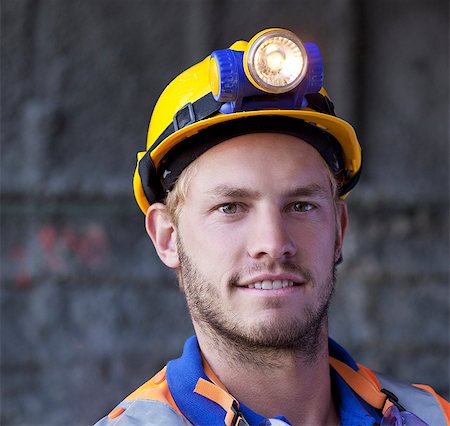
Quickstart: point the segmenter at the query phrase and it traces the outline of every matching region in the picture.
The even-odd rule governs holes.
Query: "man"
[[[196,335],[187,341],[182,357],[175,360],[115,408],[99,425],[183,425],[234,425],[287,424],[298,425],[449,424],[449,405],[429,387],[405,385],[358,365],[342,347],[328,337],[327,313],[334,286],[336,265],[342,260],[341,251],[347,223],[347,210],[344,199],[357,182],[361,169],[360,147],[352,126],[334,115],[333,106],[323,87],[323,67],[317,45],[301,42],[293,33],[272,28],[257,34],[249,43],[237,42],[229,49],[218,51],[177,77],[161,95],[152,117],[146,152],[139,154],[134,183],[136,199],[146,217],[146,227],[161,260],[169,267],[175,269],[191,315]]]

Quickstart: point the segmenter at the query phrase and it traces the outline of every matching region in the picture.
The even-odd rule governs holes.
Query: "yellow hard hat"
[[[275,126],[282,127],[275,132],[284,133],[284,126],[291,128],[293,122],[309,134],[311,130],[327,136],[326,141],[314,147],[324,156],[328,144],[337,146],[340,152],[341,163],[334,172],[339,174],[341,197],[345,197],[358,181],[362,164],[361,149],[353,127],[345,121],[335,116],[333,105],[323,87],[323,67],[318,47],[312,43],[302,43],[296,35],[286,30],[275,28],[260,32],[248,42],[238,41],[228,49],[214,52],[202,61],[183,72],[169,84],[158,99],[151,118],[147,141],[147,150],[138,153],[133,185],[137,203],[145,214],[151,203],[163,200],[168,187],[161,182],[172,171],[162,170],[165,159],[183,146],[187,146],[205,132],[217,127],[224,136],[219,141],[225,140],[227,133],[226,126],[243,121],[251,121],[263,116],[265,123],[271,116]],[[241,135],[247,132],[246,126],[239,126]],[[300,137],[310,142],[309,138],[300,133]],[[299,132],[291,129],[285,133]]]

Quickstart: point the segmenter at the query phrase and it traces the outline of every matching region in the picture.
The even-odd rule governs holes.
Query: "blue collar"
[[[222,424],[225,416],[224,410],[217,404],[194,392],[195,387],[199,378],[209,380],[203,369],[201,356],[196,336],[192,336],[185,343],[183,353],[180,358],[168,362],[166,373],[169,389],[176,404],[180,410],[191,423],[199,426],[203,425]],[[331,376],[333,395],[338,405],[341,425],[351,425],[358,424],[362,426],[371,426],[380,421],[380,415],[351,390],[342,378],[331,368]],[[338,344],[330,338],[329,343],[330,355],[344,362],[357,371],[357,365],[350,355]],[[245,418],[251,426],[256,426],[266,419],[240,402],[240,408]],[[283,419],[280,415],[278,418]]]

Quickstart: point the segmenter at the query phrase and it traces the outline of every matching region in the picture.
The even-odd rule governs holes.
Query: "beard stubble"
[[[183,243],[180,238],[177,243],[180,265],[178,276],[181,289],[185,294],[188,308],[193,321],[214,342],[226,353],[230,363],[240,363],[247,362],[249,365],[274,368],[278,366],[277,360],[282,352],[289,352],[308,363],[314,363],[322,345],[326,343],[328,310],[334,292],[336,272],[336,267],[333,261],[330,266],[330,270],[324,282],[319,283],[315,281],[311,273],[298,265],[288,262],[278,265],[283,271],[298,272],[306,278],[307,283],[313,286],[321,286],[318,303],[313,307],[307,306],[300,317],[285,318],[277,320],[276,324],[263,322],[252,326],[243,323],[242,319],[232,313],[225,310],[221,304],[221,299],[218,289],[205,278],[187,254]],[[282,302],[276,299],[267,300],[267,308],[278,308]],[[232,286],[239,281],[239,273],[230,278],[228,285]],[[254,268],[251,272],[264,268],[263,264]]]

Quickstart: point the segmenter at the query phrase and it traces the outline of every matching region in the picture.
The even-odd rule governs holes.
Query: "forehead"
[[[191,184],[195,186],[196,190],[206,190],[217,184],[224,184],[236,186],[255,186],[270,189],[314,184],[329,186],[330,174],[328,167],[322,157],[311,145],[296,137],[284,134],[270,133],[256,133],[236,137],[228,140],[208,150],[195,161],[195,172]]]

